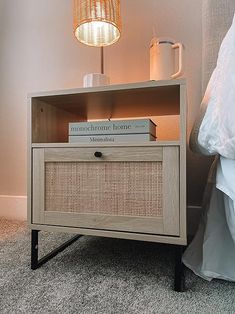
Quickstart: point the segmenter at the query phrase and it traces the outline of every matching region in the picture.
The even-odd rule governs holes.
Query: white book
[[[118,135],[123,134],[141,134],[146,133],[146,134],[150,133],[152,135],[156,137],[156,126],[151,119],[134,119],[130,120],[121,120],[103,121],[85,122],[69,123],[69,136],[78,135],[109,135],[114,134]]]
[[[129,134],[125,135],[102,135],[76,136],[69,136],[69,143],[88,143],[92,144],[97,143],[115,143],[128,142],[132,143],[133,142],[154,141],[156,140],[156,138],[150,134]]]

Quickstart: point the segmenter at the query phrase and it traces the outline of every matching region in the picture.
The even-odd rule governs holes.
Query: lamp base
[[[100,73],[89,73],[91,74],[86,74],[83,78],[83,87],[92,87],[108,85],[110,84],[110,78],[104,74]]]

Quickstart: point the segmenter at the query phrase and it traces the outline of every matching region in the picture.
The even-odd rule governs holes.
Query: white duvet
[[[205,279],[209,280],[217,278],[235,281],[235,15],[232,25],[224,39],[220,49],[216,68],[213,73],[207,88],[204,99],[207,103],[207,109],[199,131],[198,140],[199,145],[209,154],[219,154],[219,161],[217,165],[216,183],[213,188],[210,202],[208,207],[205,212],[197,233],[194,239],[185,252],[183,258],[183,262],[197,274]]]
[[[224,39],[220,48],[216,69],[214,71],[211,78],[206,92],[206,96],[208,104],[206,113],[200,127],[198,139],[199,144],[211,154],[220,154],[220,155],[230,159],[235,159],[235,15],[234,17],[232,25]]]

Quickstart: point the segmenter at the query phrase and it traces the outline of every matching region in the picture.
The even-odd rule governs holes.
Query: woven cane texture
[[[86,162],[82,163],[74,162],[48,162],[45,166],[45,191],[46,195],[45,206],[46,211],[70,212],[115,215],[157,217],[162,217],[162,162]]]
[[[74,29],[75,35],[78,40],[87,45],[96,46],[100,47],[110,45],[117,41],[119,39],[121,32],[120,0],[74,0]]]

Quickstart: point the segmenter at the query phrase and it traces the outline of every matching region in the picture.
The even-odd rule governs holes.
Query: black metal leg
[[[33,270],[37,269],[38,261],[38,230],[32,230],[31,233],[31,269]]]
[[[31,233],[31,269],[34,270],[40,267],[55,256],[77,240],[77,239],[81,237],[81,235],[77,235],[73,237],[51,252],[40,259],[38,259],[38,235],[39,231],[37,230],[32,230]]]
[[[176,246],[175,249],[175,273],[174,286],[174,290],[178,292],[183,292],[185,289],[185,281],[184,270],[184,266],[182,262],[182,255],[184,250],[184,246]]]

